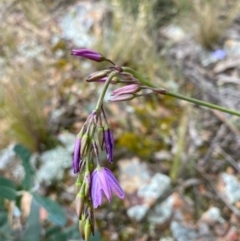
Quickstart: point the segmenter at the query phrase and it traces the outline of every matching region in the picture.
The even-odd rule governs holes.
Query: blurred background
[[[105,63],[96,63],[69,55],[72,48],[93,48],[118,64],[131,67],[160,87],[189,96],[240,111],[240,0],[87,0],[0,0],[0,186],[0,241],[68,241],[81,240],[78,230],[78,220],[74,207],[75,194],[74,185],[76,178],[71,169],[75,136],[93,109],[102,87],[101,83],[86,83],[85,79],[92,72],[107,67]],[[96,210],[96,234],[90,240],[155,241],[235,241],[240,240],[240,123],[238,117],[200,107],[169,97],[153,95],[122,103],[105,103],[106,112],[115,138],[114,163],[109,165],[102,154],[102,160],[115,174],[126,194],[125,200],[114,199],[110,204],[106,202]],[[112,91],[118,86],[111,86]]]

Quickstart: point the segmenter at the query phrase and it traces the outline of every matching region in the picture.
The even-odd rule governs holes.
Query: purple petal
[[[106,174],[105,168],[101,168],[101,170],[96,171],[98,172],[99,180],[101,184],[101,189],[104,193],[110,203],[112,197],[111,193],[111,189],[110,186],[108,182],[108,178],[107,173]]]
[[[133,94],[139,91],[140,89],[139,85],[135,84],[132,84],[125,86],[117,89],[113,91],[111,95],[116,96],[129,94]]]
[[[125,196],[125,194],[120,185],[116,179],[113,174],[109,169],[105,168],[104,168],[105,170],[108,174],[108,178],[109,184],[111,188],[111,191],[117,196],[121,199],[123,199]]]
[[[96,208],[102,204],[102,191],[100,186],[100,182],[98,181],[98,177],[97,170],[96,170],[92,173],[91,178],[91,195],[94,209],[95,208]]]
[[[93,207],[96,208],[100,205],[102,204],[102,199],[103,193],[104,193],[110,203],[112,196],[112,192],[117,196],[122,199],[123,199],[125,195],[123,191],[118,182],[111,171],[109,169],[105,168],[99,168],[95,169],[91,175],[91,196],[93,204]]]
[[[104,60],[104,57],[99,53],[93,50],[87,49],[73,49],[71,53],[73,55],[82,57],[95,61],[99,62]]]
[[[110,97],[109,101],[113,102],[117,102],[131,100],[135,98],[135,95],[131,94],[124,94],[120,95],[114,95]]]
[[[74,151],[74,153],[72,165],[73,171],[74,173],[78,173],[80,170],[80,164],[81,158],[80,151],[81,145],[81,141],[78,137],[75,142]]]
[[[114,142],[114,138],[112,133],[110,129],[109,128],[104,131],[104,141],[106,150],[107,158],[112,164],[113,161],[113,156]]]

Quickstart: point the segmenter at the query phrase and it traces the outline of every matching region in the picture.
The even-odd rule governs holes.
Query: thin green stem
[[[162,93],[162,94],[170,96],[187,101],[198,105],[207,107],[208,108],[214,109],[227,113],[238,116],[240,117],[240,112],[216,105],[212,104],[208,102],[203,101],[193,98],[189,97],[166,90],[166,91]],[[136,78],[143,84],[152,88],[158,88],[158,87],[144,78],[138,73],[130,68],[126,67],[122,67],[123,71],[131,74]]]
[[[97,114],[98,114],[101,108],[104,97],[106,93],[108,87],[110,83],[112,78],[116,75],[116,72],[112,72],[108,77],[105,83],[102,91],[99,97],[95,110]]]

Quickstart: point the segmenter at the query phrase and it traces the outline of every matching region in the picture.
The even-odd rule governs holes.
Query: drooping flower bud
[[[90,188],[91,180],[90,173],[88,172],[86,172],[84,180],[85,185],[84,190],[84,195],[87,196],[88,196]]]
[[[75,142],[74,151],[74,153],[72,165],[73,171],[75,174],[79,172],[80,168],[80,162],[82,161],[81,159],[81,155],[80,151],[81,147],[81,140],[78,136]]]
[[[106,127],[105,129],[104,127],[104,142],[106,150],[107,157],[108,161],[112,163],[113,161],[113,156],[114,142],[114,138],[112,133],[110,129],[108,128],[110,127]]]
[[[84,229],[86,221],[86,216],[83,214],[81,219],[79,221],[79,231],[83,239],[85,239]]]
[[[75,209],[78,219],[80,220],[82,215],[84,204],[84,195],[79,193],[78,193],[75,200]]]
[[[114,102],[125,101],[130,100],[135,98],[135,95],[131,94],[123,94],[125,95],[121,95],[111,96],[109,100],[109,101]]]
[[[104,135],[104,129],[101,125],[99,128],[98,126],[98,133],[97,131],[98,141],[100,145],[100,148],[103,149],[103,145]]]
[[[87,219],[84,227],[84,231],[85,241],[89,241],[90,240],[91,228],[91,223],[89,219]]]
[[[99,53],[93,50],[87,49],[81,48],[83,49],[73,49],[71,52],[72,55],[78,56],[92,60],[98,62],[104,61],[105,59],[106,58]]]
[[[89,143],[89,136],[86,134],[84,134],[81,140],[81,148],[80,152],[82,157],[83,157],[87,154],[86,153]]]
[[[139,85],[135,84],[132,84],[125,86],[117,89],[113,91],[111,95],[114,96],[124,95],[129,94],[133,94],[138,92],[141,88],[140,89]]]
[[[119,79],[115,76],[111,79],[110,83],[112,84],[116,84],[119,83]],[[96,80],[96,82],[103,83],[105,83],[107,79],[107,77],[103,77],[103,78]]]
[[[100,82],[105,80],[106,82],[105,76],[106,78],[108,74],[112,72],[112,70],[108,69],[103,70],[97,71],[89,75],[87,79],[85,80],[88,82],[96,82],[100,81]]]

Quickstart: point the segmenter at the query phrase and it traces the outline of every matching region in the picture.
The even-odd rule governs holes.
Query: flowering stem
[[[240,117],[240,112],[223,107],[217,105],[211,104],[211,103],[195,99],[196,98],[187,97],[183,95],[178,94],[167,90],[165,90],[162,94],[170,96],[187,101],[198,105],[207,107],[213,109],[214,109],[227,113],[238,116]],[[122,67],[123,71],[131,74],[136,78],[142,83],[147,86],[154,88],[156,88],[158,87],[144,78],[138,73],[132,69],[127,67]]]
[[[108,77],[105,83],[102,91],[100,95],[95,109],[97,115],[98,117],[98,114],[101,108],[104,97],[106,93],[108,87],[110,83],[112,78],[116,75],[116,72],[112,72]]]

